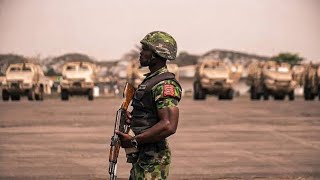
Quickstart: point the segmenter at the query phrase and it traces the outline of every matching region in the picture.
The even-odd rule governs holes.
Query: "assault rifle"
[[[124,90],[123,97],[123,101],[120,107],[117,111],[116,116],[114,131],[113,135],[111,139],[110,149],[109,158],[109,168],[110,180],[116,180],[117,176],[117,161],[119,153],[120,148],[120,144],[121,142],[119,137],[115,132],[116,130],[121,132],[126,133],[132,134],[130,128],[130,126],[126,123],[127,115],[127,110],[130,103],[133,97],[135,90],[133,86],[128,83],[126,83]],[[125,149],[126,153],[127,154],[137,152],[137,148],[129,148]]]

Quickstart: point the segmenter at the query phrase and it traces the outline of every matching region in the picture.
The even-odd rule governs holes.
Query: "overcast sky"
[[[0,53],[16,53],[28,56],[42,55],[41,57],[61,55],[70,52],[78,52],[87,54],[99,60],[119,59],[125,53],[133,49],[148,32],[155,30],[165,31],[174,36],[178,43],[178,50],[200,55],[212,49],[223,49],[239,51],[269,56],[285,51],[297,53],[309,60],[320,60],[320,1],[316,0],[179,0],[163,0],[159,1],[147,0],[60,0],[0,0]]]

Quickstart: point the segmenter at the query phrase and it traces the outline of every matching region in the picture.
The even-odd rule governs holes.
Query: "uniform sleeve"
[[[153,89],[153,95],[156,105],[157,108],[160,109],[168,107],[173,107],[178,106],[178,104],[181,98],[181,93],[182,91],[180,87],[177,83],[173,81],[168,80],[166,81],[160,82],[160,83],[156,85]]]

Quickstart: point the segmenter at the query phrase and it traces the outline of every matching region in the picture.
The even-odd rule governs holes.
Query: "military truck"
[[[304,82],[304,78],[305,74],[306,66],[302,64],[295,64],[297,65],[293,65],[292,70],[293,74],[293,78],[296,82],[297,80],[297,85],[299,86],[303,86]]]
[[[232,74],[230,67],[225,63],[221,61],[208,59],[200,61],[196,66],[196,70],[195,75],[193,86],[193,98],[196,100],[202,100],[206,99],[207,94],[216,95],[219,100],[232,100],[234,95],[234,90],[232,86],[234,81],[230,78]]]
[[[97,78],[97,67],[94,63],[88,62],[77,61],[73,61],[71,62],[67,62],[63,65],[62,70],[62,80],[60,81],[61,95],[61,100],[65,101],[69,100],[69,96],[77,95],[81,95],[88,96],[88,100],[92,101],[94,98],[94,88]]]
[[[11,64],[7,67],[4,80],[2,82],[2,100],[7,101],[11,98],[12,101],[19,101],[22,96],[27,96],[30,101],[34,100],[41,101],[44,99],[44,95],[47,85],[48,87],[47,79],[44,75],[43,71],[40,65],[32,63],[14,63],[16,64]]]
[[[138,60],[134,61],[132,63],[128,65],[127,74],[127,81],[132,84],[136,89],[140,83],[141,84],[145,77],[145,74],[149,73],[151,71],[147,68],[149,67],[140,67],[140,64]],[[168,71],[175,74],[175,78],[178,80],[179,80],[179,68],[177,64],[167,64]]]
[[[307,100],[314,100],[316,96],[318,96],[320,101],[320,85],[319,80],[320,66],[311,64],[307,64],[309,65],[306,65],[304,76],[304,81],[303,85],[304,89],[304,99]]]
[[[287,94],[290,100],[294,100],[295,96],[294,94],[294,90],[297,84],[297,83],[293,78],[293,73],[289,64],[285,63],[278,63],[274,61],[268,61],[266,62],[254,63],[248,67],[248,72],[249,70],[247,82],[250,87],[250,96],[252,100],[259,100],[262,96],[264,100],[268,100],[269,96],[273,96],[275,100],[284,100]]]

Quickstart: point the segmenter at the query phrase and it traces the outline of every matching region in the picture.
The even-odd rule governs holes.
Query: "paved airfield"
[[[173,155],[170,179],[254,179],[261,180],[282,179],[311,180],[320,178],[320,101],[306,102],[298,97],[295,102],[283,101],[251,101],[246,97],[241,97],[231,101],[219,101],[213,96],[204,101],[193,101],[191,97],[185,97],[180,103],[180,120],[177,133],[169,139]],[[70,101],[64,102],[54,98],[48,98],[41,102],[29,102],[24,98],[19,102],[0,102],[0,179],[47,179],[107,179],[109,145],[114,125],[115,113],[121,102],[120,98],[99,98],[90,103],[85,97],[72,97]],[[121,179],[126,179],[129,173],[130,165],[125,163],[124,151],[121,151],[118,166],[118,174]]]

